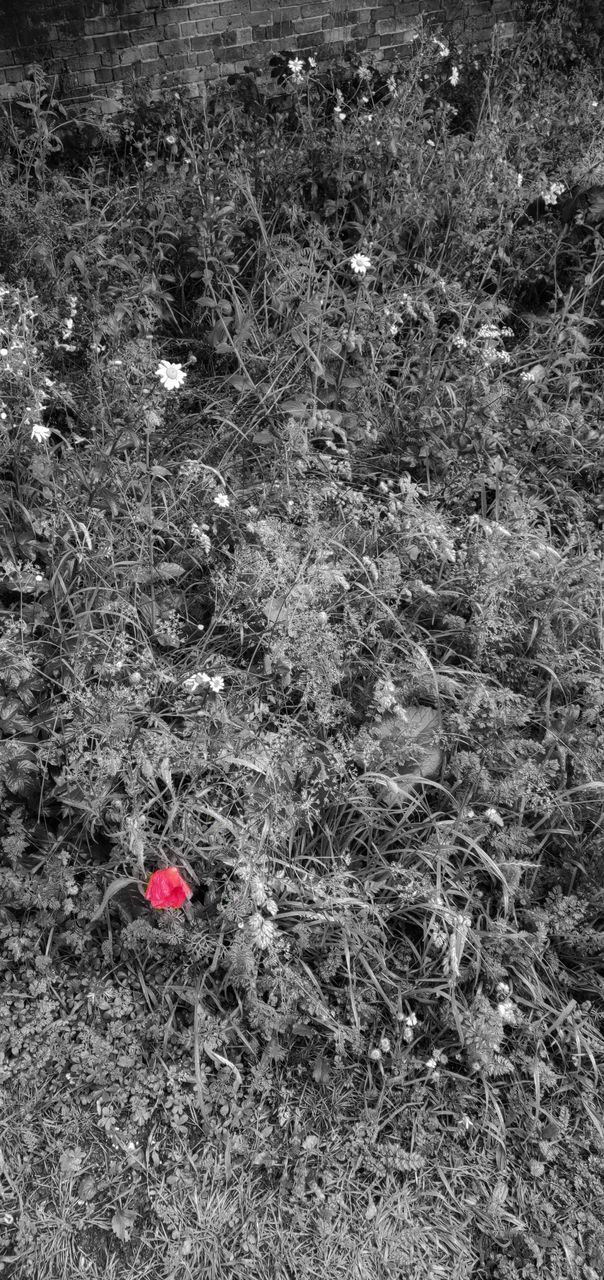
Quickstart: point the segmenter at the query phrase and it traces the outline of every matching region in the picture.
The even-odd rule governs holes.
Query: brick
[[[68,66],[70,71],[88,70],[92,68],[97,68],[101,66],[101,53],[97,52],[84,57],[70,57],[68,61]]]
[[[130,46],[131,41],[127,32],[119,32],[108,33],[95,38],[94,43],[95,51],[99,51],[103,53],[112,50],[119,50]]]
[[[231,16],[236,15],[247,21],[249,14],[249,7],[244,6],[241,0],[220,0],[219,5],[219,11],[221,16]]]
[[[178,23],[182,21],[187,21],[190,15],[188,7],[184,6],[177,8],[171,7],[155,13],[157,27],[167,25],[174,22]]]
[[[218,0],[204,0],[204,3],[199,3],[189,9],[189,16],[196,21],[202,21],[217,14],[218,10]]]
[[[25,72],[23,66],[17,66],[13,67],[9,66],[4,69],[5,82],[8,84],[21,84],[25,79]]]
[[[15,64],[14,63],[14,55],[11,50],[5,49],[7,50],[0,50],[0,68]]]
[[[116,15],[110,18],[102,17],[96,18],[87,22],[85,28],[88,34],[94,37],[102,35],[119,30],[119,19]]]
[[[159,58],[142,61],[141,64],[141,74],[147,78],[164,73],[165,67]]]
[[[160,35],[158,42],[158,52],[163,59],[169,59],[181,55],[186,49],[185,43],[180,40],[163,40]]]
[[[139,52],[137,47],[131,47],[122,51],[119,56],[119,66],[123,68],[129,67],[133,64],[141,61]]]
[[[217,33],[226,31],[228,23],[226,18],[216,17],[210,21],[209,26],[209,32],[213,33]],[[203,49],[207,48],[207,42],[206,38],[208,31],[193,38],[189,41],[191,50],[195,52],[199,49]]]
[[[186,53],[182,54],[172,54],[167,61],[168,70],[179,70],[188,65],[188,58]],[[160,45],[160,58],[161,56],[161,43]],[[166,65],[165,60],[163,65]]]
[[[124,29],[135,32],[141,29],[148,29],[156,25],[148,12],[144,11],[143,12],[131,13],[126,16],[121,16],[120,21],[120,26]]]
[[[379,35],[387,35],[396,33],[398,29],[398,25],[395,19],[391,18],[388,19],[380,20],[375,23],[375,33]]]
[[[320,26],[321,20],[315,16],[304,19],[300,19],[294,24],[295,28],[296,34],[301,35],[313,32]],[[343,29],[337,29],[339,36],[334,35],[333,38],[342,38],[341,33]],[[325,18],[321,21],[333,21],[330,15],[326,20]]]

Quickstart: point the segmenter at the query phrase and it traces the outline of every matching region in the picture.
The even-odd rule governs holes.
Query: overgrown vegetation
[[[420,29],[411,57],[387,73],[355,54],[328,65],[285,54],[266,76],[246,75],[197,99],[133,97],[112,121],[72,120],[36,71],[29,100],[4,111],[0,172],[1,790],[2,1127],[0,1172],[3,1275],[47,1280],[217,1277],[449,1280],[595,1280],[604,1273],[602,1096],[604,959],[602,472],[604,248],[598,221],[598,185],[604,183],[604,97],[598,67],[578,53],[562,9],[528,25],[512,49],[478,50]],[[181,908],[154,907],[144,896],[151,872],[174,866],[194,893]]]

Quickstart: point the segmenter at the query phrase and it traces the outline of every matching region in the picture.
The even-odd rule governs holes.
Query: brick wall
[[[512,0],[283,0],[279,6],[269,0],[0,0],[0,100],[19,93],[29,64],[38,63],[57,79],[58,94],[64,102],[96,104],[106,115],[118,110],[125,85],[145,79],[155,98],[165,87],[198,96],[201,82],[244,70],[245,65],[266,67],[272,53],[287,50],[323,57],[350,48],[369,50],[384,62],[413,42],[413,27],[419,15],[432,24],[456,22],[480,44],[489,40],[494,21],[505,23],[508,37],[513,34]]]

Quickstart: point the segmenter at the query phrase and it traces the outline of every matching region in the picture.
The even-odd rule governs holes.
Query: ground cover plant
[[[0,1006],[0,1275],[48,1280],[399,1278],[414,1280],[595,1280],[604,1273],[603,974],[604,941],[602,519],[604,93],[598,63],[587,58],[566,6],[536,8],[511,52],[496,35],[489,51],[420,26],[408,57],[387,70],[354,52],[329,62],[284,51],[263,74],[235,78],[195,100],[133,92],[115,120],[70,116],[36,67],[28,100],[3,109],[0,172],[0,789]]]

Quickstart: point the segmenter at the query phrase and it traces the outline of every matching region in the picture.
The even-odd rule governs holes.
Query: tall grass
[[[604,1268],[604,1134],[601,1123],[603,898],[602,787],[602,236],[593,218],[563,222],[564,199],[598,184],[604,107],[597,69],[560,35],[563,10],[526,28],[512,49],[480,50],[420,26],[410,59],[387,68],[354,53],[329,64],[284,56],[267,75],[239,77],[194,99],[133,95],[117,120],[70,119],[37,72],[28,105],[4,110],[0,172],[1,743],[1,1212],[3,1273],[46,1280],[86,1277],[370,1277],[595,1278]],[[152,871],[175,866],[193,894],[179,907],[160,909],[144,896]]]

